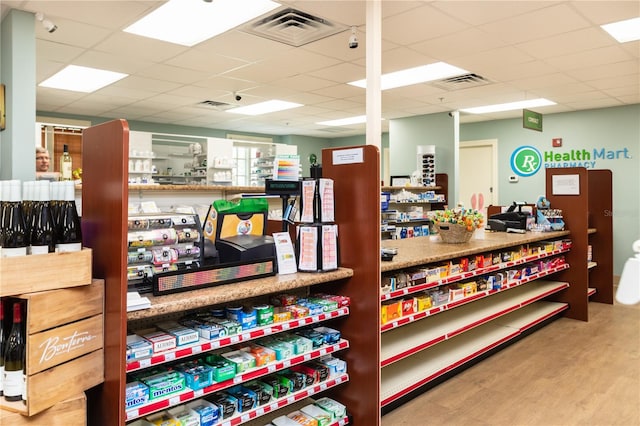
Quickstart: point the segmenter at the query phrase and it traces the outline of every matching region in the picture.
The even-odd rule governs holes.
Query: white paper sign
[[[573,175],[552,175],[552,195],[580,195],[579,178],[579,174]]]
[[[354,148],[350,149],[338,150],[332,152],[333,165],[349,164],[358,163],[363,163],[364,159],[363,148]]]
[[[288,232],[272,233],[274,239],[276,251],[278,271],[278,274],[289,274],[297,272],[297,268],[295,254],[290,236]]]

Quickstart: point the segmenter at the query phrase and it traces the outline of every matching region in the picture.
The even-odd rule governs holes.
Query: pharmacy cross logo
[[[515,150],[511,155],[510,164],[513,171],[518,175],[526,177],[533,175],[540,169],[542,162],[542,157],[539,151],[535,147],[529,146],[522,146]]]

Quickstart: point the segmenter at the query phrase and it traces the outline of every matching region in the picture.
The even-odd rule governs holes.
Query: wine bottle
[[[9,198],[5,205],[4,212],[4,230],[1,256],[8,257],[26,255],[28,242],[26,238],[26,226],[20,192],[20,181],[16,180],[11,180],[10,185]]]
[[[64,198],[60,205],[60,209],[58,219],[58,229],[56,247],[57,252],[81,251],[82,247],[82,239],[81,222],[77,210],[75,202],[75,187],[73,181],[64,182]]]
[[[51,253],[55,251],[55,231],[52,213],[50,208],[49,181],[37,181],[35,200],[32,210],[32,215],[33,219],[30,236],[31,255]]]
[[[60,158],[60,166],[61,180],[68,181],[72,180],[72,159],[69,153],[67,144],[63,144],[63,152]]]
[[[4,398],[8,401],[19,401],[22,399],[24,366],[24,342],[21,315],[21,302],[13,302],[13,322],[11,331],[6,341],[4,357],[5,358],[4,381]]]
[[[37,201],[36,196],[36,181],[23,181],[22,200],[23,212],[26,230],[25,231],[25,240],[27,243],[27,254],[31,254],[29,244],[31,237],[31,231],[34,219],[34,209]]]
[[[1,251],[3,244],[4,236],[5,218],[4,220],[5,214],[5,210],[7,202],[8,197],[7,190],[7,181],[1,180],[0,183],[0,257],[2,256]]]
[[[5,363],[4,358],[4,349],[5,345],[4,330],[4,299],[0,297],[0,396],[3,396],[3,390],[4,368]]]

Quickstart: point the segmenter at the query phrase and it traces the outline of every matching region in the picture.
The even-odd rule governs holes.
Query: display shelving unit
[[[613,304],[613,249],[612,234],[613,230],[612,213],[612,174],[610,170],[600,170],[578,167],[574,168],[546,168],[546,196],[553,209],[561,209],[566,227],[571,231],[572,251],[566,255],[572,269],[558,273],[558,279],[569,281],[572,285],[570,289],[557,297],[557,300],[569,303],[570,308],[565,315],[570,318],[588,321],[588,301]],[[557,192],[566,192],[553,187],[554,177],[571,179],[577,184],[573,196]],[[593,255],[592,262],[588,262],[588,245],[593,246]]]
[[[408,187],[392,186],[381,186],[381,192],[396,193],[403,190],[413,193],[417,193],[429,191],[433,191],[437,194],[444,194],[446,201],[435,201],[427,200],[407,202],[397,201],[390,201],[388,209],[381,212],[382,218],[381,222],[382,224],[381,234],[383,239],[388,239],[392,238],[391,232],[395,232],[396,227],[408,227],[429,224],[430,220],[426,218],[421,218],[404,220],[400,220],[398,216],[401,213],[406,212],[406,209],[412,206],[422,206],[426,211],[439,210],[444,209],[447,204],[448,194],[448,175],[445,173],[436,174],[437,186],[412,186]]]
[[[480,359],[525,335],[569,309],[567,303],[551,301],[550,298],[569,290],[570,284],[563,280],[556,280],[560,273],[571,269],[568,263],[559,262],[555,266],[505,283],[498,289],[483,290],[464,297],[403,316],[381,325],[381,411],[387,412],[474,363]],[[394,274],[423,266],[438,266],[443,262],[473,255],[498,251],[547,240],[557,240],[569,236],[568,230],[546,233],[529,233],[525,234],[487,233],[484,238],[461,244],[446,244],[436,240],[421,242],[417,239],[398,240],[391,242],[383,241],[383,246],[395,246],[399,252],[392,262],[383,262],[382,274]],[[519,269],[546,259],[568,255],[571,250],[567,247],[561,247],[442,278],[437,280],[381,294],[380,302],[398,300],[418,294],[426,290],[512,269]]]
[[[232,424],[239,424],[268,412],[272,412],[319,392],[346,405],[354,424],[380,425],[378,400],[380,379],[379,360],[379,302],[378,291],[380,280],[378,218],[374,221],[367,212],[379,211],[379,151],[373,146],[361,147],[364,162],[351,164],[333,163],[332,156],[337,149],[323,151],[323,166],[324,176],[335,180],[335,218],[340,227],[341,267],[335,271],[319,274],[297,274],[271,277],[165,296],[151,297],[151,309],[126,313],[126,271],[128,198],[129,192],[127,166],[129,147],[129,128],[126,120],[115,120],[83,130],[83,154],[84,170],[82,192],[84,245],[93,249],[93,275],[105,279],[105,383],[88,392],[89,421],[93,425],[123,425],[140,413],[127,413],[124,405],[126,374],[129,369],[147,368],[128,364],[125,357],[127,326],[130,320],[151,320],[188,305],[188,301],[196,300],[203,307],[281,292],[291,289],[308,289],[347,296],[351,299],[348,315],[336,314],[331,326],[340,329],[343,340],[336,347],[326,348],[307,357],[319,356],[325,352],[339,350],[348,367],[348,374],[318,385],[249,414],[235,418]],[[354,214],[350,207],[354,198],[360,199],[361,213]],[[204,350],[202,345],[189,348],[192,353]],[[201,344],[223,345],[227,342],[218,341]],[[184,399],[198,398],[186,392]],[[180,396],[166,404],[179,403]],[[175,351],[169,358],[184,355]],[[371,249],[362,251],[361,244]],[[337,424],[346,424],[346,419]],[[249,335],[237,339],[253,337]]]

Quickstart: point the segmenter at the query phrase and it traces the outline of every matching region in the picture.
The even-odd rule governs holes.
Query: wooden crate
[[[0,425],[23,426],[87,426],[86,395],[81,393],[63,401],[58,403],[36,415],[28,417],[21,414],[8,411],[0,410]]]
[[[91,283],[92,271],[92,249],[84,249],[78,252],[56,253],[0,258],[0,297],[65,288],[87,285]]]
[[[17,297],[26,301],[27,316],[26,320],[27,378],[27,403],[0,401],[0,408],[30,416],[38,413],[60,402],[103,382],[104,378],[104,360],[103,345],[104,337],[103,316],[104,280],[95,279],[90,285],[18,295]]]

